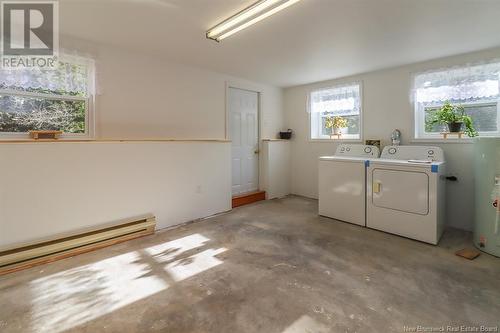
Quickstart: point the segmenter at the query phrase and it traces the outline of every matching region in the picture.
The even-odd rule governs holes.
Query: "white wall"
[[[282,104],[283,89],[193,67],[161,60],[156,57],[101,45],[86,45],[80,40],[74,47],[74,40],[68,40],[69,48],[84,46],[96,60],[97,78],[96,114],[96,137],[107,139],[135,139],[158,138],[193,139],[226,139],[226,117],[227,87],[230,86],[259,92],[260,104],[259,116],[260,130],[259,135],[261,139],[276,138],[279,131],[284,129],[284,116]],[[259,182],[262,183],[262,170],[266,167],[261,160],[260,165]]]
[[[231,83],[261,92],[261,138],[275,138],[284,125],[284,117],[282,107],[282,89],[272,86],[242,79],[231,76],[173,62],[138,51],[133,51],[64,38],[63,49],[76,50],[96,59],[97,79],[96,114],[96,138],[120,138],[133,139],[156,138],[197,139],[225,139],[226,84]]]
[[[163,228],[221,212],[231,210],[230,143],[226,142],[140,142],[40,143],[0,144],[0,185],[0,246],[35,240],[41,238],[147,214],[154,214],[157,218],[157,228]]]
[[[135,144],[127,151],[121,145],[96,143],[24,144],[1,143],[0,148],[0,245],[15,243],[130,217],[147,212],[157,215],[160,228],[211,215],[230,208],[230,184],[231,170],[226,164],[230,159],[230,144],[190,142],[165,144],[161,149],[154,145]],[[283,127],[282,89],[168,61],[145,53],[141,50],[131,51],[62,37],[62,48],[72,54],[90,56],[96,60],[97,86],[95,121],[97,139],[224,139],[226,134],[226,89],[228,82],[257,89],[261,94],[261,138],[274,138]]]
[[[292,143],[292,193],[314,198],[318,197],[318,190],[317,157],[324,155],[332,155],[336,147],[336,143],[328,142],[313,142],[309,140],[308,128],[309,124],[306,109],[306,98],[308,91],[316,88],[325,87],[345,82],[362,81],[363,87],[363,127],[364,139],[382,139],[382,145],[390,145],[390,134],[396,127],[403,132],[403,144],[418,144],[429,145],[430,143],[421,143],[411,142],[413,130],[412,126],[413,108],[410,101],[411,73],[432,69],[457,65],[500,57],[500,49],[490,50],[373,72],[339,79],[294,87],[285,89],[284,98],[284,106],[287,126],[296,131]],[[448,225],[467,230],[472,230],[473,214],[473,144],[456,144],[452,143],[440,144],[431,143],[444,148],[447,160],[449,173],[457,176],[459,181],[455,183],[448,182],[447,193],[447,219]]]
[[[135,139],[158,138],[193,139],[226,139],[226,117],[227,87],[231,86],[260,92],[260,139],[276,138],[279,132],[285,128],[282,103],[284,90],[276,87],[246,80],[223,74],[167,61],[151,55],[95,44],[89,44],[83,41],[65,38],[66,49],[82,49],[96,59],[97,77],[96,114],[96,138],[107,139]],[[266,166],[260,161],[259,165],[262,170]],[[262,183],[262,171],[258,177]]]

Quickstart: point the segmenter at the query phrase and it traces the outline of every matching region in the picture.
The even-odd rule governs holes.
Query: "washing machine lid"
[[[428,170],[435,173],[439,172],[440,167],[446,164],[445,162],[433,162],[425,160],[396,160],[386,159],[380,158],[382,159],[378,159],[367,161],[368,165],[372,165],[381,166],[383,165],[388,166],[394,166],[400,168],[406,168],[404,167],[413,168],[420,168],[426,171]]]
[[[434,162],[445,162],[444,154],[443,150],[439,147],[429,146],[385,146],[380,157],[382,159],[395,160],[410,161],[419,162],[424,164]]]
[[[321,161],[340,162],[365,163],[367,160],[366,158],[362,157],[355,157],[337,156],[323,156],[318,159]]]

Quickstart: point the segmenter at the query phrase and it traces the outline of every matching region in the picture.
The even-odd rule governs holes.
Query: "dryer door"
[[[379,207],[416,214],[425,215],[429,214],[429,176],[423,172],[383,169],[377,168],[372,170],[372,195],[373,205]]]

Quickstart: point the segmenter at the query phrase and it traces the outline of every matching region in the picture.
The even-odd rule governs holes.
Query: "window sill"
[[[474,138],[471,138],[466,136],[461,138],[453,137],[452,137],[445,139],[442,137],[436,137],[418,138],[414,138],[409,142],[416,143],[421,143],[425,142],[430,143],[441,143],[439,144],[445,143],[458,144],[462,143],[465,144],[469,144],[474,143],[475,139],[476,138],[500,138],[500,135],[490,135],[480,134],[480,135]]]
[[[474,143],[474,139],[472,138],[460,138],[462,139],[454,138],[450,138],[446,139],[442,138],[414,138],[409,142],[414,143],[429,143],[450,144],[470,144]]]
[[[5,142],[14,141],[42,141],[40,140],[49,141],[54,141],[54,139],[34,139],[27,133],[2,132],[0,135],[0,141],[7,141]],[[58,137],[55,141],[90,141],[95,140],[94,135],[90,133],[72,134],[64,133]]]
[[[38,142],[59,141],[95,141],[95,138],[89,137],[60,137],[56,139],[48,138],[43,138],[37,139],[22,137],[17,138],[15,137],[1,137],[0,135],[0,142]]]
[[[354,139],[349,138],[341,139],[332,138],[334,139],[326,138],[311,138],[307,141],[312,142],[331,143],[337,142],[342,143],[361,143],[364,141],[361,139]]]

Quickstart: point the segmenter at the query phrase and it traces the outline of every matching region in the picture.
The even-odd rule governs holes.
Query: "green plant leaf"
[[[453,105],[448,101],[438,110],[433,112],[425,122],[426,130],[429,131],[431,130],[433,125],[438,124],[448,124],[456,122],[463,123],[465,128],[464,132],[467,136],[472,137],[478,136],[478,133],[474,127],[473,123],[472,118],[465,113],[465,108],[461,105]]]

